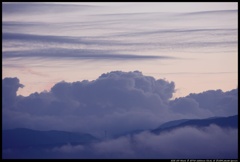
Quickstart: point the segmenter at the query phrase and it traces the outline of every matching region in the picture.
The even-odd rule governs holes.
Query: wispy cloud
[[[30,68],[23,65],[9,64],[4,64],[1,66],[9,68],[13,68],[14,70],[14,68],[19,70],[23,73],[27,73],[29,75],[34,75],[44,77],[49,77],[49,75],[44,73],[43,73],[33,70]]]
[[[73,11],[77,11],[92,8],[98,7],[100,6],[92,5],[85,5],[79,4],[77,5],[71,4],[49,3],[38,2],[34,3],[24,2],[19,3],[17,2],[11,3],[5,2],[1,5],[3,5],[3,14],[25,14],[29,13],[36,14],[46,14],[59,13],[67,11],[69,12]]]
[[[29,17],[16,19],[4,17],[3,22],[3,50],[7,42],[9,46],[13,42],[12,48],[17,45],[39,49],[40,45],[46,48],[58,48],[64,46],[69,49],[82,47],[80,49],[109,50],[115,50],[115,53],[128,53],[128,51],[135,51],[137,54],[139,51],[156,50],[162,52],[167,52],[172,50],[181,51],[186,51],[192,53],[198,53],[232,51],[237,47],[237,25],[235,19],[237,20],[237,10],[230,10],[208,11],[185,13],[172,13],[168,12],[164,13],[159,12],[147,13],[120,13],[116,12],[102,13],[103,6],[97,7],[93,5],[88,6],[84,5],[43,4],[45,3],[34,4],[30,3],[20,4],[16,3],[10,4],[7,3],[3,8],[8,13],[16,8],[14,17],[18,18],[17,12],[23,12],[26,16],[32,14],[26,14],[25,12],[31,13],[36,11],[44,13],[54,14],[54,18],[40,14],[37,22],[34,17]],[[78,11],[80,8],[91,8],[92,10],[80,10],[78,14],[72,15],[70,11]],[[70,14],[66,17],[66,21],[62,21],[62,16],[60,11]],[[95,9],[98,11],[96,15],[92,14]],[[168,24],[167,26],[159,25],[161,24]],[[218,18],[221,13],[221,20]],[[223,26],[222,22],[226,22]],[[180,28],[177,24],[181,24]],[[54,13],[56,9],[57,13]],[[197,15],[197,19],[194,17]],[[144,23],[149,25],[144,25]]]
[[[163,74],[166,75],[212,75],[227,74],[235,74],[238,72],[228,71],[223,71],[221,72],[179,72],[165,73],[146,73],[152,75],[154,74],[161,75]]]
[[[83,59],[102,60],[135,60],[154,59],[178,59],[174,57],[164,56],[142,55],[121,54],[116,54],[109,52],[111,51],[97,50],[88,50],[84,49],[84,50],[57,48],[54,48],[52,49],[41,50],[39,49],[35,50],[17,51],[7,51],[3,52],[3,58],[43,58],[41,59],[53,58],[57,59],[58,58],[67,59],[65,58],[72,59]]]

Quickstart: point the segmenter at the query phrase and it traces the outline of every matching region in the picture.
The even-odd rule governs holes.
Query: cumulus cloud
[[[16,91],[22,86],[17,78],[7,78],[3,79],[3,129],[22,127],[34,129],[45,130],[53,129],[58,130],[77,131],[90,133],[102,137],[104,136],[104,131],[107,131],[109,136],[113,136],[131,131],[138,130],[154,129],[164,122],[177,119],[190,118],[203,118],[215,116],[228,116],[237,114],[237,89],[227,92],[222,92],[221,90],[213,91],[208,91],[198,94],[191,94],[188,96],[172,100],[171,99],[175,90],[174,82],[170,82],[162,79],[156,79],[150,76],[146,76],[138,71],[128,72],[115,71],[103,74],[95,80],[91,81],[86,80],[69,83],[63,81],[55,84],[49,92],[33,93],[26,97],[20,96],[16,96]]]
[[[191,98],[185,97],[181,97],[183,98],[178,98],[174,100],[169,103],[170,106],[170,110],[174,113],[180,114],[184,116],[189,116],[197,118],[200,117],[208,117],[209,115],[214,116],[215,114],[208,110],[202,109],[199,107],[199,103],[195,100]]]
[[[229,116],[234,115],[238,113],[237,109],[238,103],[238,89],[233,89],[233,90],[226,92],[221,91],[223,90],[210,90],[197,94],[191,94],[185,97],[182,97],[171,102],[170,104],[175,112],[184,113],[198,113],[207,114],[211,111],[212,115],[219,116]]]
[[[16,93],[19,88],[23,88],[23,85],[19,83],[19,79],[15,77],[16,78],[4,78],[2,81],[2,97],[3,107],[8,106],[10,106],[15,102],[17,95]]]
[[[167,106],[166,106],[174,91],[174,83],[162,79],[156,80],[155,78],[148,76],[144,76],[140,71],[128,72],[115,71],[110,73],[102,74],[98,79],[91,81],[85,81],[69,83],[65,82],[60,82],[56,84],[51,88],[50,92],[34,93],[26,97],[19,97],[19,101],[10,110],[3,106],[4,123],[4,128],[23,127],[46,129],[52,129],[85,131],[89,132],[93,131],[102,132],[107,129],[111,134],[120,133],[136,129],[143,129],[154,128],[168,116]]]

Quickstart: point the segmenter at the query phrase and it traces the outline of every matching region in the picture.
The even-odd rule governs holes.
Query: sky
[[[85,80],[94,80],[104,73],[117,70],[124,71],[140,71],[145,75],[160,79],[164,78],[169,81],[174,81],[176,88],[173,98],[186,96],[190,93],[198,93],[211,89],[215,90],[219,89],[226,91],[237,88],[237,44],[238,40],[237,35],[237,3],[114,3],[3,3],[2,20],[2,73],[2,78],[9,77],[17,77],[25,87],[19,89],[17,94],[25,96],[35,92],[49,91],[53,85],[60,81],[71,82]]]
[[[15,158],[19,157],[28,158],[35,156],[42,158],[48,157],[57,158],[137,158],[225,159],[232,159],[238,157],[238,129],[221,127],[213,124],[202,128],[189,126],[176,129],[160,134],[154,134],[149,131],[157,128],[164,123],[182,119],[203,119],[238,115],[238,36],[238,10],[237,3],[147,3],[52,3],[41,2],[31,3],[10,3],[4,2],[2,6],[2,129],[26,128],[43,131],[53,130],[88,133],[100,139],[97,143],[86,145],[74,145],[68,144],[47,149],[7,149],[2,151],[5,157]],[[143,131],[132,136],[125,135],[139,130]]]

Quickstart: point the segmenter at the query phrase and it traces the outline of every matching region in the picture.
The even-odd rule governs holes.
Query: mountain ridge
[[[2,130],[2,145],[3,149],[12,148],[28,148],[32,147],[37,148],[46,148],[65,145],[66,144],[78,145],[79,144],[83,145],[98,141],[99,139],[87,133],[79,133],[55,130],[45,131],[34,130],[26,128],[14,128],[16,129],[12,129]]]
[[[11,129],[2,130],[2,149],[14,149],[37,148],[48,148],[59,147],[67,144],[76,145],[87,145],[92,143],[101,141],[101,140],[88,133],[81,133],[64,131],[54,130],[50,130],[46,131],[36,130],[25,128],[17,128]],[[172,130],[189,126],[190,127],[203,128],[214,124],[220,127],[225,128],[238,128],[238,114],[233,116],[223,117],[212,117],[204,119],[183,119],[170,121],[162,124],[158,127],[154,129],[146,130],[134,130],[130,132],[126,132],[118,135],[112,138],[118,138],[123,136],[139,134],[142,132],[147,131],[154,134],[159,134],[163,132],[168,132]]]
[[[221,117],[214,117],[203,119],[189,119],[175,120],[180,122],[174,125],[175,124],[165,127],[161,127],[165,124],[166,125],[171,122],[174,123],[174,121],[172,121],[165,123],[161,125],[157,128],[150,131],[151,132],[157,134],[158,134],[165,131],[170,131],[177,128],[189,126],[193,127],[197,127],[197,128],[209,126],[212,124],[214,124],[218,126],[223,127],[238,128],[238,115],[233,115],[235,116]]]

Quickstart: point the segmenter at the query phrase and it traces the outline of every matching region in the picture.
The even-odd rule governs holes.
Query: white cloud
[[[72,153],[79,152],[84,150],[84,146],[80,145],[78,145],[74,146],[68,143],[69,144],[64,145],[60,147],[56,147],[51,150],[51,151],[55,152],[66,153]]]
[[[133,136],[126,136],[115,139],[107,140],[102,142],[96,143],[90,146],[75,146],[69,145],[63,146],[59,148],[55,148],[51,151],[58,151],[64,153],[79,153],[78,159],[82,157],[84,151],[87,155],[86,159],[87,158],[146,158],[169,159],[233,159],[237,158],[238,153],[238,133],[237,129],[223,129],[215,125],[211,125],[203,129],[199,129],[191,127],[185,127],[174,130],[170,132],[163,133],[159,135],[153,134],[148,132],[144,132]]]

